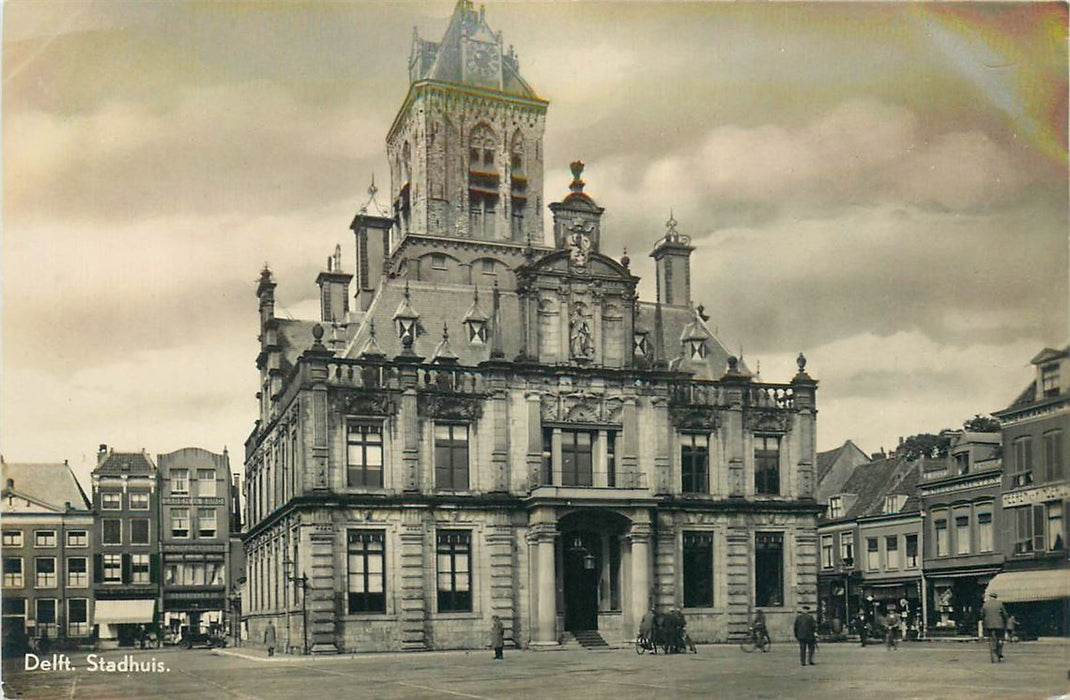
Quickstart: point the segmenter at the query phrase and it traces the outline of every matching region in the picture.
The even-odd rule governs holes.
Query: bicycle
[[[657,654],[657,647],[652,638],[648,635],[640,634],[635,638],[635,649],[637,654],[644,654],[647,650],[651,650],[655,654]]]
[[[988,643],[991,663],[996,663],[1002,661],[1003,655],[1003,637],[999,634],[997,630],[990,630],[989,633]]]
[[[770,652],[771,646],[771,640],[766,630],[758,630],[753,628],[748,631],[747,636],[740,642],[740,648],[745,652],[749,653],[759,649],[764,653]]]

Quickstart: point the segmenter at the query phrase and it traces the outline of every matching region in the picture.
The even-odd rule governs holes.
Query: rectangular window
[[[444,270],[447,268],[446,256],[442,254],[436,253],[431,255],[431,269]]]
[[[106,554],[102,556],[103,566],[103,583],[122,583],[122,556],[118,554]]]
[[[829,502],[828,515],[829,519],[837,519],[843,517],[843,504],[841,496],[831,496]]]
[[[755,536],[755,604],[760,607],[778,607],[784,605],[783,585],[784,573],[783,550],[783,533],[758,532]]]
[[[24,618],[26,614],[26,600],[22,598],[17,598],[9,596],[3,596],[2,605],[2,614],[4,618],[13,617]],[[21,619],[18,624],[21,624]]]
[[[947,518],[939,518],[934,521],[935,535],[935,555],[938,557],[950,555],[948,524]]]
[[[348,535],[348,614],[365,613],[386,613],[385,582],[385,540],[384,533],[380,531],[349,530]]]
[[[712,607],[714,603],[713,576],[713,534],[708,532],[683,532],[683,564],[684,608],[703,608]]]
[[[840,536],[841,559],[845,567],[852,567],[854,564],[854,534],[849,532],[842,532]]]
[[[189,538],[189,508],[171,508],[171,533],[173,538]]]
[[[117,491],[103,491],[101,494],[101,506],[103,510],[121,510],[122,506],[122,493]]]
[[[129,508],[132,510],[149,510],[150,506],[150,496],[149,492],[129,492]]]
[[[914,534],[909,534],[905,536],[905,550],[906,568],[917,568],[918,564],[918,535]]]
[[[562,474],[562,485],[567,486],[591,486],[593,482],[593,475],[592,446],[596,435],[589,431],[579,431],[563,430],[561,434]]]
[[[1013,512],[1015,519],[1015,533],[1016,533],[1014,554],[1025,554],[1033,551],[1032,525],[1032,510],[1029,506],[1017,508],[1013,511],[1006,511],[1007,516]]]
[[[1041,384],[1042,394],[1044,398],[1058,396],[1059,392],[1059,363],[1054,363],[1044,366],[1041,370]]]
[[[369,424],[349,424],[347,431],[347,483],[349,487],[383,487],[383,442],[381,425]]]
[[[74,588],[85,588],[88,584],[88,559],[84,557],[74,557],[66,559],[67,573],[67,586]]]
[[[70,530],[66,532],[67,547],[72,548],[84,548],[88,546],[88,534],[86,530]]]
[[[867,547],[866,556],[866,566],[867,570],[876,570],[880,568],[879,546],[879,542],[877,538],[867,538],[866,543]]]
[[[1029,484],[1033,482],[1032,471],[1032,436],[1024,436],[1015,440],[1013,445],[1014,449],[1014,454],[1012,478],[1014,486],[1021,486]]]
[[[780,438],[776,436],[755,436],[754,460],[755,464],[755,489],[758,494],[775,495],[780,494],[780,472],[779,468],[780,454]]]
[[[900,567],[899,559],[898,536],[895,535],[891,536],[886,536],[885,541],[886,563],[886,568],[890,570],[898,570]]]
[[[682,492],[687,493],[699,493],[706,494],[710,493],[709,482],[709,436],[705,434],[682,434],[681,442]]]
[[[956,554],[961,555],[969,554],[971,550],[970,543],[970,536],[969,515],[956,515],[955,520]]]
[[[68,599],[67,602],[68,613],[67,617],[68,627],[68,636],[73,637],[84,637],[89,634],[88,617],[88,599]]]
[[[34,546],[38,548],[45,548],[56,547],[57,545],[56,530],[36,530],[34,533]]]
[[[149,544],[150,540],[149,523],[149,519],[145,518],[135,518],[130,521],[131,533],[130,540],[132,544]]]
[[[992,513],[987,511],[977,512],[978,547],[980,552],[991,552],[993,549],[993,528]]]
[[[189,493],[189,471],[186,469],[171,469],[171,493],[184,495]]]
[[[35,587],[40,588],[53,588],[57,586],[56,562],[56,557],[38,557],[35,561]]]
[[[1063,430],[1046,432],[1043,437],[1044,451],[1044,481],[1061,481],[1066,473],[1063,465]]]
[[[606,456],[607,462],[607,487],[616,487],[616,431],[607,431],[607,452]]]
[[[198,538],[215,538],[217,530],[217,517],[215,508],[198,508],[197,514],[198,520]]]
[[[2,546],[6,548],[9,547],[23,547],[23,534],[21,530],[5,530],[2,531]]]
[[[1052,502],[1047,504],[1047,540],[1049,551],[1059,551],[1064,548],[1063,537],[1063,502]]]
[[[829,569],[834,566],[834,554],[833,539],[831,535],[826,535],[821,537],[821,548],[822,568]]]
[[[102,519],[102,543],[105,545],[121,545],[122,541],[121,534],[121,520],[116,518]]]
[[[133,554],[131,557],[131,584],[147,584],[151,583],[150,574],[150,554]]]
[[[3,557],[3,579],[2,583],[4,588],[21,588],[23,585],[23,560],[19,557]]]
[[[198,496],[207,497],[212,497],[216,496],[216,474],[215,470],[209,469],[197,469]]]
[[[472,610],[471,580],[471,536],[469,531],[438,531],[437,536],[437,592],[439,612],[459,612]]]
[[[468,426],[460,424],[436,424],[434,428],[435,450],[435,484],[437,489],[454,490],[467,490],[469,486],[468,451]]]
[[[1046,508],[1044,504],[1035,504],[1032,506],[1033,516],[1033,551],[1038,553],[1045,551],[1045,547],[1047,527]]]
[[[35,600],[36,614],[36,630],[38,635],[46,633],[53,638],[57,637],[56,620],[56,611],[57,601],[54,599],[45,599],[39,598]]]
[[[543,442],[541,458],[542,460],[542,476],[541,485],[553,485],[553,455],[552,450],[553,428],[543,428]]]

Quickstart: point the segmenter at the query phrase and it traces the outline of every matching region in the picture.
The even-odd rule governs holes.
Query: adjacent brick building
[[[87,642],[92,634],[93,605],[91,536],[93,517],[89,500],[67,463],[4,463],[2,467],[3,491],[1,495],[3,572],[2,588],[3,610],[3,643],[5,654],[23,649],[30,640],[46,635],[53,641],[65,638],[75,642]]]

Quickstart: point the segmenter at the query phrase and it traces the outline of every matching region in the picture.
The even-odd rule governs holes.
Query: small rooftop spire
[[[369,196],[368,200],[360,208],[359,213],[362,214],[384,218],[389,218],[389,214],[380,204],[376,198],[376,196],[379,190],[375,184],[374,171],[371,176],[371,182],[367,191]]]
[[[665,236],[665,240],[675,242],[679,240],[679,234],[676,228],[678,222],[674,218],[673,210],[670,208],[670,216],[666,223],[667,232]]]
[[[449,336],[447,324],[444,320],[443,325],[442,339],[436,348],[433,357],[433,362],[446,363],[456,362],[459,358],[452,350],[449,343]]]

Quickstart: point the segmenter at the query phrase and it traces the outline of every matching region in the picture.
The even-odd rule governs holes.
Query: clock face
[[[492,78],[498,70],[498,57],[495,45],[473,42],[468,45],[466,67],[469,73],[480,78]]]

